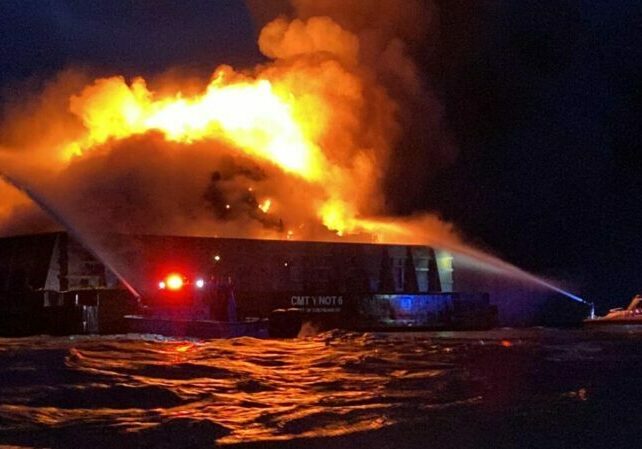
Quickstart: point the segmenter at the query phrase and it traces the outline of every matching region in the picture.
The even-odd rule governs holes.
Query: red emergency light
[[[159,289],[164,290],[179,291],[184,287],[188,285],[193,284],[184,276],[178,273],[170,273],[162,280],[158,284]],[[193,283],[194,286],[198,289],[202,289],[205,285],[205,281],[201,278],[197,278]]]
[[[177,273],[171,273],[165,277],[165,279],[159,282],[159,289],[166,289],[170,290],[175,291],[182,289],[185,284],[185,280],[183,276]]]

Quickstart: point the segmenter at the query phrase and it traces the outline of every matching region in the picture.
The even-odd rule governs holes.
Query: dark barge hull
[[[250,319],[243,321],[231,322],[208,320],[186,320],[148,317],[135,315],[129,315],[124,317],[128,331],[132,333],[155,334],[177,337],[208,338],[232,338],[245,336],[257,338],[264,338],[268,337],[268,325],[267,320],[255,319]]]
[[[210,315],[186,303],[176,307],[143,307],[124,290],[87,289],[67,292],[34,292],[40,297],[22,304],[33,302],[33,307],[28,307],[0,310],[1,334],[9,336],[43,334],[63,335],[74,334],[98,334],[145,333],[169,336],[203,338],[267,337],[290,338],[337,328],[360,332],[398,332],[476,330],[490,329],[497,324],[496,308],[488,303],[488,295],[463,293],[325,295],[306,295],[283,293],[273,297],[256,295],[243,301],[240,305],[263,304],[266,312],[248,317],[247,310],[241,309],[241,315],[249,318],[237,321],[209,320]]]
[[[285,303],[295,307],[275,309],[270,315],[270,335],[278,337],[295,337],[303,326],[312,331],[322,331],[338,328],[360,332],[406,332],[429,331],[486,330],[497,327],[497,308],[489,303],[488,295],[481,293],[445,293],[388,294],[366,294],[353,296],[331,295],[312,295],[308,296],[290,295]]]

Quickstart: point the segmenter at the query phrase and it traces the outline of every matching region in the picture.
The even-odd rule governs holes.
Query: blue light
[[[411,310],[413,307],[413,298],[409,296],[401,296],[400,299],[399,303],[400,307],[401,310],[406,312]]]

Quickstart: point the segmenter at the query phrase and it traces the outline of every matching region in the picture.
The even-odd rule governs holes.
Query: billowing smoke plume
[[[0,155],[4,171],[39,191],[63,214],[87,232],[108,228],[112,232],[320,239],[341,238],[386,241],[407,239],[383,218],[389,210],[389,181],[393,178],[405,197],[411,199],[425,173],[432,169],[427,160],[447,147],[437,105],[425,106],[433,100],[410,55],[428,41],[437,21],[432,4],[418,1],[308,1],[294,0],[279,10],[265,11],[266,1],[250,5],[258,15],[269,16],[259,35],[259,49],[270,61],[253,69],[240,72],[226,66],[218,67],[209,81],[181,78],[176,71],[151,80],[126,80],[117,76],[93,80],[79,71],[66,71],[50,82],[40,94],[5,112]],[[12,188],[2,185],[10,194],[0,210],[0,233],[50,229],[56,225]],[[432,136],[419,147],[408,144],[409,136]],[[418,102],[426,109],[419,127],[415,124]],[[398,177],[401,160],[409,171]]]
[[[298,0],[265,2],[260,0],[247,0],[258,19],[266,23],[279,13],[287,12],[287,17],[296,17],[301,20],[292,22],[289,32],[291,39],[295,38],[301,23],[317,17],[328,18],[356,38],[359,62],[395,102],[395,121],[399,128],[394,147],[387,156],[387,163],[381,187],[386,197],[388,211],[400,211],[407,212],[415,209],[425,195],[426,179],[454,161],[457,151],[444,119],[442,106],[428,76],[419,69],[434,63],[433,56],[436,52],[437,39],[439,35],[439,12],[435,0]],[[335,41],[330,38],[321,45],[332,46]]]

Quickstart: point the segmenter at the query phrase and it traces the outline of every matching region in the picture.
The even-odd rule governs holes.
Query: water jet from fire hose
[[[69,220],[44,198],[44,196],[39,194],[25,183],[20,181],[6,173],[0,171],[0,179],[25,194],[44,211],[54,219],[86,249],[112,272],[135,297],[139,298],[140,294],[136,290],[131,284],[110,261],[106,251],[100,249],[98,244],[92,244],[92,239],[86,238],[83,235]]]

